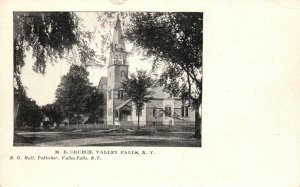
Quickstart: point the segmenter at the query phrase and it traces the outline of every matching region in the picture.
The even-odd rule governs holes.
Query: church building
[[[126,94],[121,83],[124,79],[126,74],[128,73],[129,63],[127,60],[127,56],[124,38],[122,36],[121,23],[119,18],[117,18],[110,47],[110,54],[107,69],[107,77],[101,77],[97,88],[104,94],[104,104],[100,106],[100,121],[101,121],[108,125],[137,125],[138,117],[135,107],[132,101],[126,98]],[[171,97],[168,93],[164,92],[162,87],[157,87],[152,90],[154,94],[149,102],[145,104],[143,109],[140,114],[140,126],[149,125],[166,125],[189,124],[194,124],[195,117],[194,110],[186,104],[183,104],[181,100],[178,98]]]

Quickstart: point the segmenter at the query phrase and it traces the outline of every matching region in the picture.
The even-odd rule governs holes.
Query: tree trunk
[[[140,129],[139,124],[140,115],[140,111],[138,111],[138,124],[137,129],[139,130]]]
[[[79,115],[77,113],[77,128],[79,125]]]
[[[14,106],[14,127],[16,127],[17,118],[19,109],[19,102],[18,104]]]
[[[195,138],[200,139],[201,139],[201,119],[199,111],[199,106],[196,106],[195,111]]]

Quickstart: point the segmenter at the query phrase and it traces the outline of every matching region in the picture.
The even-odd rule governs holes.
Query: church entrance
[[[119,111],[119,116],[117,117],[116,122],[118,122],[118,124],[122,126],[131,125],[131,111],[129,110],[119,110],[118,113]]]
[[[131,112],[130,111],[126,111],[126,113],[121,113],[120,120],[121,121],[131,121]]]
[[[126,101],[120,105],[115,108],[116,113],[118,114],[116,116],[115,114],[116,120],[117,121],[119,121],[121,125],[122,124],[127,124],[126,122],[132,121],[131,120],[131,111],[132,105],[131,107],[131,102],[132,101],[128,100]],[[124,122],[126,123],[121,123]]]

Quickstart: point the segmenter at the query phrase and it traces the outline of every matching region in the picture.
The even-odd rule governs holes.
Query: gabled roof
[[[127,100],[115,108],[115,110],[118,110],[125,106],[132,101],[130,100],[132,99],[129,99]],[[129,107],[131,107],[130,105]]]
[[[98,86],[100,86],[100,84],[105,85],[107,85],[107,77],[101,77],[99,82]]]
[[[101,77],[100,80],[100,82],[104,83],[102,84],[107,84],[107,79],[109,78],[105,77]]]
[[[152,98],[161,99],[172,98],[170,94],[163,90],[165,88],[162,86],[157,87],[151,88],[151,90],[153,93]]]

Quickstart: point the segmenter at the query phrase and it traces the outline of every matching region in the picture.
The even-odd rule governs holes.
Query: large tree
[[[93,118],[90,117],[90,119],[94,119],[95,124],[97,121],[97,113],[101,112],[100,111],[100,105],[103,104],[104,100],[104,96],[103,93],[101,93],[97,87],[91,87],[90,92],[90,96],[88,100],[87,101],[87,112],[91,113],[91,116],[95,117]]]
[[[163,68],[163,72],[161,76],[160,83],[164,85],[166,90],[172,94],[180,97],[184,100],[189,100],[195,111],[195,138],[201,138],[201,129],[200,108],[202,101],[202,49],[203,13],[152,13],[143,12],[133,14],[131,18],[132,26],[128,28],[126,34],[128,39],[142,52],[149,57],[154,57],[154,68]]]
[[[126,74],[125,79],[122,83],[122,86],[125,91],[126,95],[127,98],[132,99],[130,100],[134,103],[138,116],[138,123],[137,127],[139,130],[139,124],[140,114],[142,110],[144,107],[145,103],[149,102],[153,93],[150,91],[151,85],[152,87],[153,82],[151,78],[147,73],[148,72],[144,71],[140,70],[141,71],[137,71],[137,74],[131,73],[133,74],[127,75]]]
[[[58,61],[58,59],[67,57],[71,58],[73,56],[80,60],[83,65],[88,66],[97,64],[97,57],[98,57],[93,49],[89,47],[88,41],[93,39],[91,32],[82,31],[79,26],[80,19],[74,12],[14,12],[13,16],[14,42],[14,85],[15,103],[14,101],[15,117],[16,117],[19,110],[20,100],[22,98],[22,94],[26,94],[26,89],[22,84],[20,76],[22,68],[25,64],[25,56],[30,55],[29,51],[32,51],[32,56],[34,60],[34,63],[32,68],[34,72],[45,74],[47,63],[53,63]],[[74,54],[70,56],[71,52]]]
[[[56,98],[57,98],[56,102],[60,107],[64,115],[69,118],[73,116],[77,116],[77,123],[78,125],[79,115],[89,113],[96,109],[95,104],[97,104],[94,98],[99,99],[101,98],[97,94],[96,89],[91,84],[88,79],[88,73],[84,67],[77,65],[72,65],[68,73],[62,77],[61,82],[56,91]]]
[[[43,119],[43,114],[39,106],[37,105],[35,101],[31,99],[26,96],[25,96],[21,98],[19,104],[19,110],[18,114],[15,118],[15,127],[23,127],[38,128]]]

